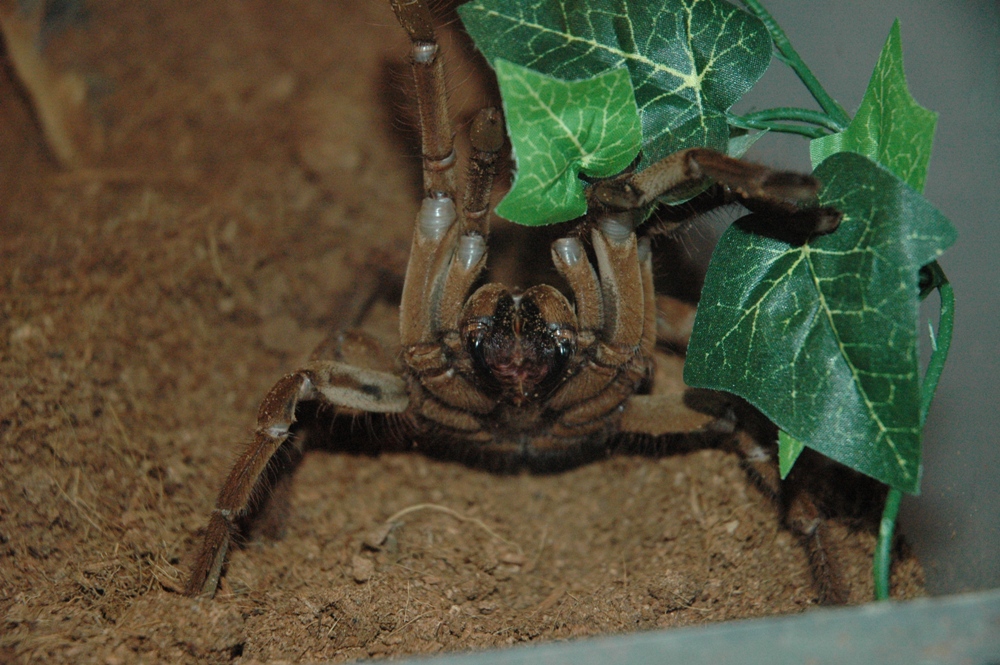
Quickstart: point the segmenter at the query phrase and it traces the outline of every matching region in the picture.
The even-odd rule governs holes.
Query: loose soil
[[[357,456],[310,452],[295,476],[283,539],[254,538],[234,551],[220,592],[213,601],[187,599],[180,592],[216,493],[239,446],[252,429],[257,403],[275,380],[298,366],[330,327],[373,248],[405,248],[419,197],[419,165],[406,118],[404,62],[408,44],[384,2],[341,2],[192,2],[94,0],[86,21],[52,37],[44,53],[58,70],[80,72],[89,81],[106,148],[82,169],[64,172],[50,157],[34,113],[7,60],[0,69],[0,611],[0,661],[74,662],[332,660],[481,648],[803,611],[816,604],[807,557],[795,537],[779,526],[778,510],[753,487],[732,454],[706,450],[659,459],[613,458],[563,474],[499,476],[413,455]],[[870,598],[871,532],[837,522],[830,547],[851,582],[852,603]],[[447,28],[444,37],[458,117],[466,119],[490,90],[466,45]],[[903,556],[894,569],[894,593],[903,598],[921,594],[922,571],[914,558]],[[387,517],[412,508],[388,529]]]

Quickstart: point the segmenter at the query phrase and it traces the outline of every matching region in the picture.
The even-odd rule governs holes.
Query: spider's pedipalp
[[[458,331],[459,321],[465,300],[473,284],[485,267],[487,255],[485,239],[478,235],[464,235],[459,238],[458,246],[445,275],[439,297],[434,298],[437,308],[430,325],[434,333],[440,333]]]
[[[556,240],[552,246],[552,259],[557,270],[570,286],[574,296],[579,331],[582,335],[580,341],[582,348],[590,345],[594,340],[594,334],[604,328],[604,308],[600,285],[597,275],[587,256],[582,243],[579,239],[570,237]]]
[[[645,318],[641,271],[637,253],[637,241],[630,224],[631,214],[623,214],[621,219],[605,218],[592,233],[593,244],[599,271],[604,307],[603,333],[605,345],[628,352],[638,346],[642,338]]]
[[[432,316],[437,309],[437,299],[440,295],[439,287],[452,256],[452,252],[457,241],[459,228],[455,223],[456,218],[453,200],[446,196],[424,198],[415,226],[400,305],[400,341],[404,347],[433,340]]]
[[[469,271],[486,255],[486,243],[482,235],[465,235],[460,238],[458,249],[456,253],[455,262],[462,271]]]

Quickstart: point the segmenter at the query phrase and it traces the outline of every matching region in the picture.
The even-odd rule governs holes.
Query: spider
[[[644,170],[588,184],[588,217],[551,245],[551,260],[568,287],[570,297],[546,283],[516,293],[499,283],[482,283],[487,257],[490,194],[505,136],[500,112],[483,109],[472,124],[466,191],[461,202],[456,197],[455,152],[442,64],[430,14],[423,2],[390,1],[412,44],[410,61],[416,85],[422,146],[424,197],[416,220],[400,303],[400,348],[388,353],[373,337],[355,330],[336,333],[320,346],[306,366],[278,380],[260,404],[254,438],[238,458],[220,492],[186,589],[191,596],[212,596],[217,589],[231,541],[273,489],[291,457],[299,457],[312,436],[334,432],[311,426],[319,415],[339,419],[367,418],[369,443],[381,450],[406,447],[496,470],[555,471],[619,452],[663,453],[683,446],[723,445],[736,450],[763,490],[778,496],[777,468],[767,444],[768,429],[735,414],[748,411],[733,399],[686,388],[680,378],[680,360],[663,353],[662,343],[684,348],[694,308],[654,292],[650,237],[637,238],[637,228],[658,196],[714,183],[715,191],[769,217],[778,227],[807,235],[834,231],[841,213],[815,204],[819,183],[809,176],[774,170],[700,148],[683,150]],[[816,505],[807,498],[790,503],[785,512],[785,523],[807,543],[818,578],[833,577],[820,541],[822,520]],[[836,583],[819,580],[821,600],[842,600]]]

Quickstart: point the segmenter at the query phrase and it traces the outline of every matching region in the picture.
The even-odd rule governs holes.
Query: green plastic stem
[[[921,425],[925,423],[951,344],[953,331],[955,302],[954,291],[939,264],[935,261],[927,266],[933,280],[932,288],[936,288],[940,295],[940,313],[936,343],[929,361],[922,385],[921,418]]]
[[[931,283],[920,296],[925,297],[933,290],[938,290],[941,302],[937,334],[934,347],[921,387],[921,427],[925,423],[951,344],[954,320],[954,292],[939,264],[936,261],[925,267],[931,278]],[[873,565],[873,570],[876,600],[888,600],[890,595],[891,547],[902,494],[898,489],[890,488],[881,520]]]
[[[784,133],[797,134],[805,136],[811,139],[819,138],[829,134],[821,128],[802,125],[795,125],[756,120],[748,119],[748,116],[739,116],[729,115],[727,118],[729,124],[733,126],[748,129],[766,130]]]
[[[841,130],[840,126],[830,118],[827,114],[813,110],[791,107],[779,107],[750,113],[740,117],[743,121],[758,122],[790,121],[806,123],[825,128],[832,132],[837,132]]]
[[[874,594],[876,600],[889,600],[890,594],[891,551],[895,526],[903,491],[890,487],[886,500],[885,506],[880,524],[873,565],[874,583],[875,587]]]
[[[780,55],[780,59],[791,67],[813,97],[836,127],[836,131],[844,131],[850,123],[850,118],[846,111],[826,92],[811,71],[792,46],[787,36],[771,15],[758,0],[741,0],[747,9],[764,23],[770,34],[775,47]]]

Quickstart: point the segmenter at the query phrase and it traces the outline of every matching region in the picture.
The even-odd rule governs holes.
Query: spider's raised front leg
[[[436,342],[440,332],[458,318],[457,311],[469,289],[484,267],[488,232],[488,207],[498,153],[504,140],[502,117],[496,109],[483,109],[477,116],[470,133],[473,151],[470,161],[464,205],[459,211],[456,204],[454,129],[449,114],[443,66],[430,12],[424,2],[391,0],[392,7],[411,40],[411,66],[416,87],[420,124],[424,196],[415,226],[400,308],[400,340],[404,350]]]
[[[748,162],[706,148],[690,148],[670,155],[638,173],[630,173],[592,184],[587,192],[590,205],[608,211],[635,211],[647,209],[659,198],[676,199],[696,194],[714,181],[722,190],[707,199],[713,207],[737,200],[753,212],[760,213],[758,227],[800,239],[813,235],[830,233],[838,227],[842,214],[836,208],[820,206],[816,200],[821,185],[814,177],[793,172],[776,170],[769,167]],[[693,326],[695,306],[665,296],[657,295],[657,341],[679,349],[685,349]],[[697,208],[683,213],[692,216],[699,212]]]
[[[775,229],[803,236],[829,233],[837,229],[843,214],[834,208],[819,206],[816,199],[821,185],[814,177],[793,172],[782,171],[734,158],[706,148],[690,148],[670,155],[642,171],[595,183],[588,189],[588,198],[592,205],[613,210],[635,210],[649,207],[658,197],[695,194],[701,186],[713,182],[718,183],[734,198],[751,210],[773,217]]]
[[[442,64],[430,13],[424,3],[392,0],[393,10],[412,41],[411,62],[419,110],[423,170],[424,198],[415,225],[400,307],[400,339],[405,363],[411,371],[410,380],[420,384],[412,393],[421,397],[425,389],[434,399],[419,399],[413,408],[425,418],[460,431],[475,431],[479,426],[470,414],[488,411],[493,403],[460,372],[453,371],[450,364],[459,343],[458,324],[465,298],[485,266],[489,200],[498,153],[503,143],[503,122],[497,109],[483,109],[474,121],[470,137],[473,148],[463,206],[456,206],[454,133],[450,119]]]
[[[496,403],[471,381],[473,371],[460,360],[466,356],[460,323],[470,289],[486,267],[489,199],[495,172],[495,164],[504,138],[502,118],[496,109],[488,108],[480,111],[473,123],[470,136],[473,151],[469,163],[464,203],[458,211],[450,192],[438,192],[424,199],[416,221],[404,289],[400,305],[400,334],[404,362],[410,370],[411,394],[421,397],[413,405],[415,411],[428,420],[458,431],[473,433],[481,428],[474,414],[487,414]],[[425,390],[432,399],[422,399]]]
[[[288,445],[297,450],[301,443],[291,432],[300,403],[307,401],[315,401],[332,406],[337,414],[400,413],[408,407],[408,398],[404,383],[399,377],[386,372],[361,368],[336,361],[317,361],[279,380],[270,390],[259,408],[254,438],[236,461],[218,497],[197,558],[186,587],[186,594],[193,596],[213,596],[217,588],[231,540],[236,531],[239,520],[251,512],[257,501],[264,499],[284,459],[278,452]]]

